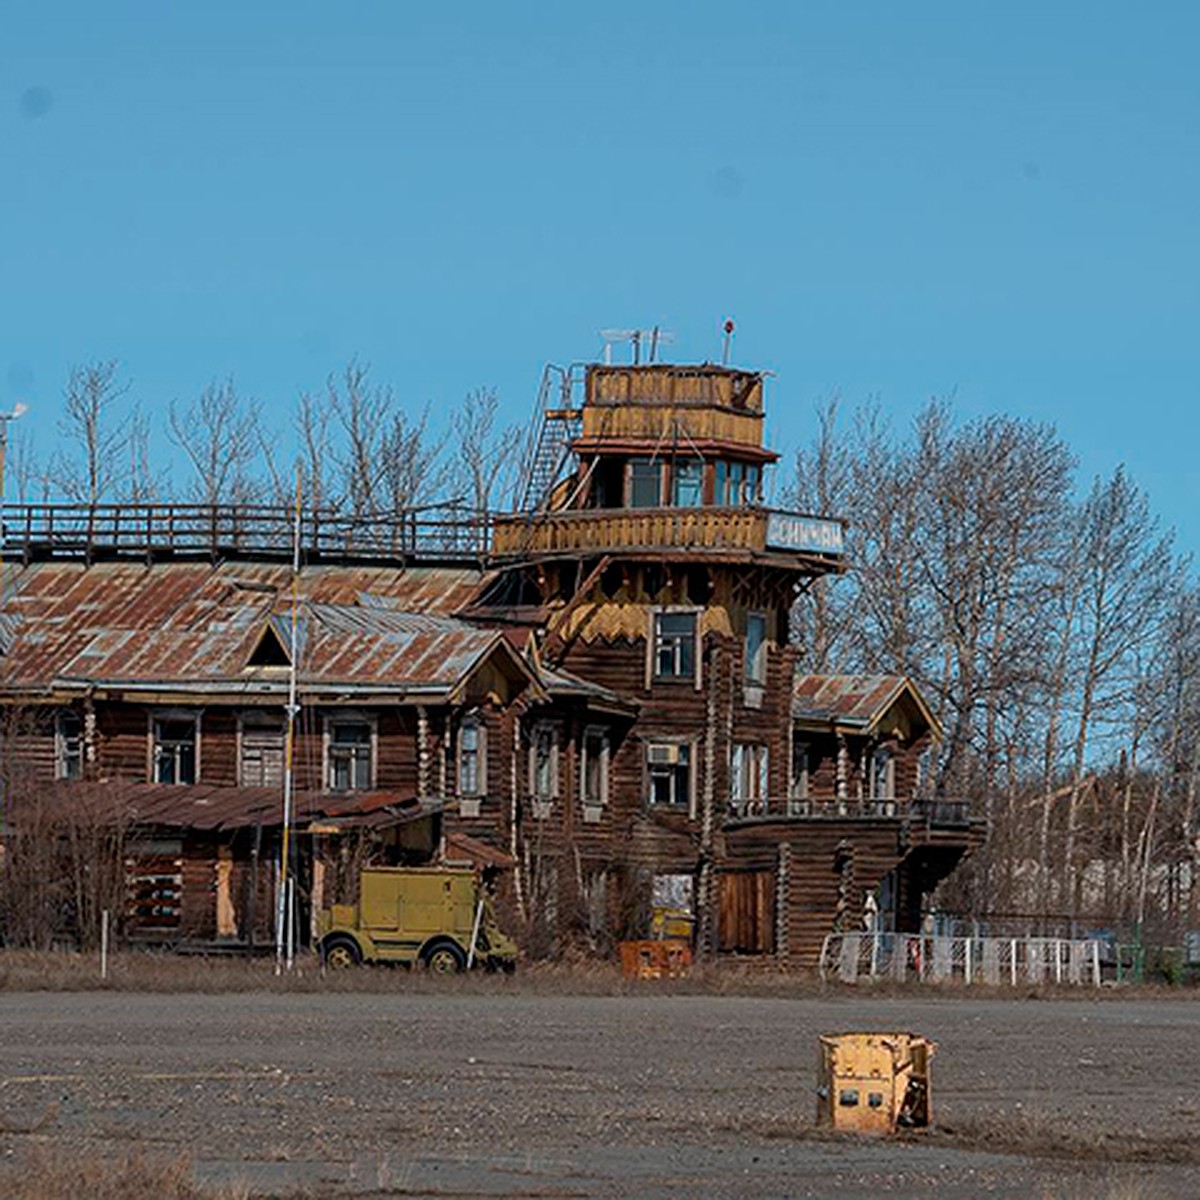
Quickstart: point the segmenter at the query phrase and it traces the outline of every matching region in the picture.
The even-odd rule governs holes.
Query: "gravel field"
[[[0,993],[0,1190],[32,1149],[87,1158],[189,1152],[202,1182],[243,1181],[254,1194],[494,1196],[1043,1196],[1122,1200],[1200,1196],[1200,1002],[1191,999],[1003,1000],[941,996],[786,998],[663,995],[547,996],[499,985],[495,994],[456,991],[451,982],[444,994],[138,994],[105,992]],[[819,1032],[910,1028],[940,1043],[934,1066],[935,1131],[899,1142],[846,1140],[814,1131],[815,1042]]]

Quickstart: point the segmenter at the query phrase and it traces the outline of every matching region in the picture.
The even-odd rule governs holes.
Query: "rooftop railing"
[[[53,558],[75,559],[185,557],[291,556],[295,538],[295,512],[291,507],[248,504],[166,504],[144,503],[104,504],[42,503],[3,505],[3,549],[5,557],[26,560]],[[299,525],[300,550],[304,559],[425,557],[482,558],[488,553],[489,518],[453,506],[413,509],[376,516],[356,516],[329,510],[303,510]]]

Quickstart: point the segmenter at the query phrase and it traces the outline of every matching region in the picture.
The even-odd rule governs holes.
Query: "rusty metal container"
[[[909,1032],[827,1034],[819,1038],[818,1053],[817,1124],[837,1130],[880,1135],[892,1134],[899,1128],[925,1127],[931,1123],[931,1062],[937,1047],[932,1040]]]
[[[691,967],[691,949],[689,943],[683,939],[665,939],[628,941],[619,943],[622,974],[625,978],[646,979],[677,978],[688,974]]]

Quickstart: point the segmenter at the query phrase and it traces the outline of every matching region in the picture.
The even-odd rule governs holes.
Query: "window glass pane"
[[[655,648],[655,674],[660,677],[691,677],[694,672],[696,613],[658,613],[655,617],[656,643]]]
[[[714,480],[714,502],[716,506],[729,506],[728,485],[728,463],[719,460],[715,465]]]
[[[765,644],[766,620],[763,614],[750,613],[747,618],[745,657],[745,673],[747,680],[760,683],[764,682],[766,661]]]
[[[343,745],[370,745],[370,727],[365,723],[338,723],[332,727],[332,740],[334,744]]]
[[[746,480],[744,492],[743,503],[748,505],[757,503],[759,498],[760,470],[759,465],[749,465],[746,469]]]
[[[630,459],[630,503],[632,507],[658,507],[661,503],[661,471],[659,462],[651,459]]]
[[[698,459],[676,459],[674,465],[672,503],[678,507],[688,507],[699,506],[701,502],[702,461]]]

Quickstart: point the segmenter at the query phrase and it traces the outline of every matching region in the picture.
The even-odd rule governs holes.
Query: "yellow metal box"
[[[874,1134],[888,1134],[900,1127],[922,1127],[931,1123],[931,1087],[930,1064],[937,1047],[932,1040],[910,1033],[852,1033],[819,1037],[817,1124],[840,1130]]]

